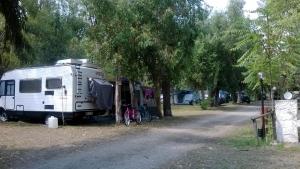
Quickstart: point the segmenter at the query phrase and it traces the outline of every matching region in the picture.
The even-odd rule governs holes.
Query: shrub
[[[207,110],[211,103],[210,99],[211,100],[212,99],[207,98],[209,99],[202,100],[200,103],[200,106],[203,110]]]

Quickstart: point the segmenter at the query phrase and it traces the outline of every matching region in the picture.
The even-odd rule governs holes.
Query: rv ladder
[[[80,71],[80,66],[75,66],[76,70],[77,84],[77,94],[80,95],[82,94],[82,79],[83,81],[82,76],[82,71]]]

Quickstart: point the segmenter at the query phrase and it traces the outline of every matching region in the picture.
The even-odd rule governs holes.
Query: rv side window
[[[10,81],[6,81],[6,86],[5,95],[8,96],[14,96],[15,94],[15,81],[13,80],[8,80]]]
[[[42,83],[41,79],[34,79],[30,80],[20,80],[20,84],[19,91],[21,93],[40,93],[41,91],[41,83]]]
[[[0,81],[0,96],[4,96],[5,94],[5,81]]]
[[[46,88],[49,89],[60,89],[62,86],[62,79],[60,78],[47,78],[46,81]]]

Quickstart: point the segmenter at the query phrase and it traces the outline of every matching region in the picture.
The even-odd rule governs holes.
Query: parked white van
[[[0,121],[6,121],[12,118],[26,117],[33,118],[43,118],[47,119],[50,116],[54,116],[58,118],[71,119],[88,115],[93,115],[100,110],[97,106],[94,98],[90,92],[90,84],[95,80],[102,82],[106,82],[103,75],[102,71],[95,66],[91,64],[85,59],[67,59],[58,61],[56,65],[52,66],[25,68],[12,70],[5,73],[3,75],[0,82]],[[108,110],[113,105],[103,108]],[[108,82],[103,85],[110,85],[112,87]]]

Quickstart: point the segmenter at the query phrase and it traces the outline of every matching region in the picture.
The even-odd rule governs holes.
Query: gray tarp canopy
[[[101,110],[110,110],[112,109],[113,101],[113,85],[110,83],[104,80],[100,79],[92,79],[90,85],[90,91],[92,96],[96,98],[96,103],[97,107]]]

